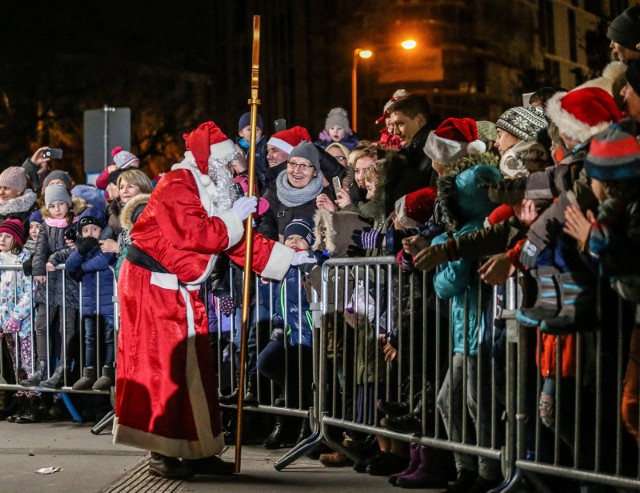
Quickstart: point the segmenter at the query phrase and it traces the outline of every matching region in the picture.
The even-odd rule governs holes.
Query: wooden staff
[[[236,444],[235,455],[235,472],[239,474],[241,464],[242,426],[245,371],[246,347],[246,337],[248,333],[248,320],[249,316],[252,272],[252,253],[253,239],[252,214],[246,219],[245,232],[245,242],[246,248],[244,270],[242,305],[241,336],[241,347],[239,367]],[[250,126],[251,124],[248,172],[248,196],[254,196],[256,135],[258,107],[261,103],[258,98],[259,80],[260,25],[260,15],[253,15],[253,43],[251,81],[251,97],[248,101],[250,108]]]

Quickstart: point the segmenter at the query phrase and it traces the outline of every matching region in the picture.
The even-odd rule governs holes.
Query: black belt
[[[157,261],[145,252],[134,245],[129,245],[126,257],[130,262],[137,266],[153,272],[169,274],[171,273]]]

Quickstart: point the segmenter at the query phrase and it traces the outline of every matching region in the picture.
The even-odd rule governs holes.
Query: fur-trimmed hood
[[[498,167],[500,160],[500,156],[493,152],[487,151],[478,155],[468,155],[456,160],[453,164],[448,167],[448,174],[458,175],[465,170],[478,165],[484,165]]]
[[[119,217],[122,228],[128,230],[132,229],[137,219],[146,206],[150,198],[150,194],[138,194],[129,200],[122,209]]]
[[[332,212],[322,209],[318,209],[314,215],[314,229],[315,241],[312,247],[313,251],[321,251],[325,250],[334,258],[346,257],[348,248],[353,242],[351,237],[354,231],[370,225],[365,219],[355,212],[344,211]]]

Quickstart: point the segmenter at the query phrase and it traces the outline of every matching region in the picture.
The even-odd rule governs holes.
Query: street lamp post
[[[366,59],[370,58],[373,54],[371,50],[356,48],[353,53],[352,76],[352,128],[354,132],[357,132],[357,68],[358,62],[360,58]]]
[[[373,51],[366,49],[356,48],[353,53],[352,76],[352,128],[354,132],[357,132],[357,67],[360,58],[367,59],[373,55]],[[400,45],[404,50],[411,50],[417,47],[417,42],[412,39],[408,39],[401,42]]]

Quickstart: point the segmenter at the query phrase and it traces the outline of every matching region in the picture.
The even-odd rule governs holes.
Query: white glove
[[[256,196],[246,197],[248,196],[242,196],[233,203],[232,208],[238,215],[243,222],[250,214],[254,213],[257,209],[257,202],[258,200]]]
[[[308,251],[297,251],[299,252],[294,252],[293,257],[291,262],[291,266],[297,266],[305,264],[313,264],[318,262],[314,256],[310,255]]]

